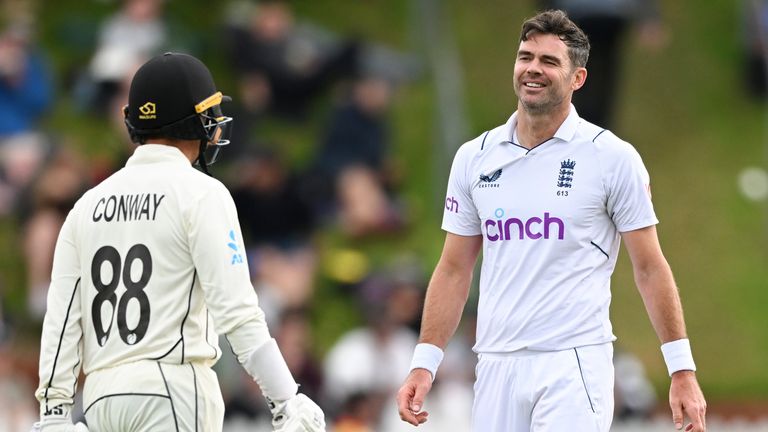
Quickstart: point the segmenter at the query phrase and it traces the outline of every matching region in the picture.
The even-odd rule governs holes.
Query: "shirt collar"
[[[157,144],[144,144],[137,147],[132,155],[127,161],[126,166],[149,164],[153,163],[168,162],[182,163],[191,166],[190,162],[184,154],[177,148],[172,146]]]
[[[572,140],[576,133],[577,128],[580,122],[580,118],[574,106],[571,103],[569,114],[563,122],[555,133],[554,137],[562,140],[567,142]]]
[[[566,118],[555,133],[553,137],[567,142],[573,139],[576,133],[577,128],[580,122],[580,118],[573,104],[570,104],[570,108],[568,116]],[[506,125],[507,132],[506,133],[508,142],[514,143],[514,135],[517,123],[518,111],[515,111],[511,116],[507,122]]]

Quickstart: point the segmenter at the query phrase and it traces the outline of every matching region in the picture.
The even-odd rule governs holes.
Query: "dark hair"
[[[560,10],[546,10],[525,21],[522,26],[520,41],[527,41],[531,34],[551,34],[556,36],[565,43],[568,48],[568,54],[571,61],[574,66],[585,67],[588,59],[590,47],[589,41],[586,35],[574,22],[570,20],[566,13]]]

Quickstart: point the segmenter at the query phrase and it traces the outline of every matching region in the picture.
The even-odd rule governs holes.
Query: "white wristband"
[[[696,367],[693,358],[689,340],[687,338],[673,341],[662,344],[661,349],[670,376],[677,371],[685,370],[696,371]]]
[[[425,343],[418,343],[415,348],[410,368],[411,371],[417,368],[422,368],[427,370],[431,373],[433,382],[437,371],[437,370],[444,356],[443,350],[433,344]]]

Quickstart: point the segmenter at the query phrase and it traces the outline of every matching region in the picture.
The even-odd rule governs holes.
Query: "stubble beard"
[[[539,101],[526,101],[525,99],[518,96],[518,99],[524,111],[532,115],[543,115],[551,112],[564,101],[562,98],[558,99],[553,94],[549,94],[547,97]]]
[[[536,116],[546,114],[554,110],[554,108],[560,104],[563,99],[558,97],[552,89],[548,87],[546,94],[534,101],[528,101],[520,95],[523,91],[517,81],[516,79],[514,90],[520,104],[524,111],[529,114]]]

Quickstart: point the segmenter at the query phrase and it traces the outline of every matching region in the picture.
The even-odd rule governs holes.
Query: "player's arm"
[[[51,280],[47,300],[47,308],[42,330],[39,363],[39,387],[34,394],[40,403],[40,422],[35,425],[42,431],[51,430],[79,430],[72,425],[70,413],[81,367],[82,344],[81,311],[81,272],[74,232],[74,218],[70,214],[60,232],[55,248]]]
[[[473,274],[473,270],[482,244],[482,236],[462,236],[451,233],[447,233],[442,253],[428,286],[423,313],[419,342],[431,344],[443,349],[457,329],[468,296]]]
[[[682,428],[684,412],[691,419],[693,431],[705,431],[705,416],[706,404],[695,375],[695,369],[687,337],[680,298],[671,269],[661,250],[655,226],[648,227],[622,233],[622,237],[631,260],[635,281],[644,303],[652,324],[662,344],[662,348],[672,381],[670,392],[670,404],[673,414],[673,421],[678,429]]]
[[[664,343],[686,338],[686,332],[680,298],[673,277],[671,269],[662,253],[657,237],[655,225],[621,234],[631,260],[636,284],[644,302],[653,326],[660,340]]]
[[[442,253],[428,286],[422,319],[420,340],[415,350],[410,372],[397,396],[398,407],[401,419],[416,426],[426,421],[428,413],[421,411],[426,394],[431,389],[432,381],[441,360],[443,351],[457,328],[468,297],[473,271],[482,243],[482,236],[463,236],[447,233]]]
[[[194,264],[203,290],[206,303],[218,332],[224,334],[239,362],[259,385],[272,410],[275,430],[289,430],[299,424],[303,428],[293,430],[324,430],[324,416],[319,407],[303,395],[297,395],[298,387],[274,339],[270,335],[265,318],[250,280],[250,274],[234,202],[223,185],[216,184],[189,213],[189,242]]]

